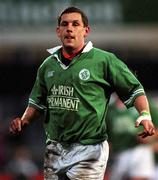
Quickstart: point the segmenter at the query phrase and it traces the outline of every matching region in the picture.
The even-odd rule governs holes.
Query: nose
[[[71,23],[70,22],[67,26],[67,32],[72,32],[73,27]]]

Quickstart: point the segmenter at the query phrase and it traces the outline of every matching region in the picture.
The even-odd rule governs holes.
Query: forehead
[[[75,21],[79,21],[82,22],[82,18],[80,13],[73,12],[75,13],[67,13],[62,15],[61,18],[61,22],[64,21],[71,22]]]

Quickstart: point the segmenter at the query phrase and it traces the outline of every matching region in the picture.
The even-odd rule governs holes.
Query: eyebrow
[[[61,20],[61,24],[63,22],[80,22],[80,20],[69,20],[71,21],[65,20]]]

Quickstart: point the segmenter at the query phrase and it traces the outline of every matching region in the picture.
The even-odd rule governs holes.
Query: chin
[[[74,48],[74,46],[70,44],[64,44],[64,48],[66,49],[73,50]]]
[[[64,45],[66,47],[73,47],[75,45],[71,42],[65,42]]]
[[[65,40],[64,42],[63,40],[63,45],[66,47],[74,47],[74,43],[71,39],[71,41],[69,40]]]

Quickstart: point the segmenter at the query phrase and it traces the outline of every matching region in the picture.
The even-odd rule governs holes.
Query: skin
[[[152,121],[146,120],[144,120],[146,119],[142,120],[140,124],[136,121],[135,126],[136,128],[140,126],[138,125],[143,125],[144,129],[144,131],[138,134],[141,138],[146,138],[148,136],[154,135],[155,133],[155,129],[153,124]],[[138,97],[135,100],[134,105],[137,110],[139,113],[140,115],[141,113],[141,112],[145,110],[145,111],[150,112],[148,102],[146,96],[143,95]]]
[[[90,27],[88,26],[84,26],[81,15],[78,13],[70,13],[66,14],[61,15],[61,21],[59,26],[57,26],[56,31],[57,35],[61,41],[63,49],[63,53],[66,53],[70,55],[75,54],[77,54],[85,45],[85,39],[88,35],[90,32]],[[9,128],[11,133],[17,133],[22,131],[24,127],[28,125],[32,121],[37,118],[40,114],[37,109],[36,109],[32,107],[27,107],[22,117],[21,118],[17,118],[11,121],[10,126]],[[145,137],[153,135],[155,132],[154,126],[152,122],[144,119],[140,124],[136,123],[134,127],[138,127],[139,125],[143,125],[144,129],[144,131],[139,134],[140,137],[145,138]],[[146,98],[146,96],[140,96],[135,99],[134,105],[140,114],[144,110],[148,111],[149,113],[149,107],[148,102]]]
[[[38,118],[40,116],[40,112],[36,109],[32,107],[27,107],[22,117],[20,118],[18,117],[12,120],[10,123],[9,129],[11,133],[16,134],[20,132],[34,120]]]
[[[88,35],[90,31],[90,27],[88,26],[84,27],[84,26],[81,15],[78,13],[67,13],[69,14],[64,14],[61,16],[61,20],[60,24],[57,28],[56,31],[57,35],[60,39],[62,43],[63,49],[64,52],[71,55],[71,54],[75,54],[81,50],[84,47],[85,43],[85,39]]]

